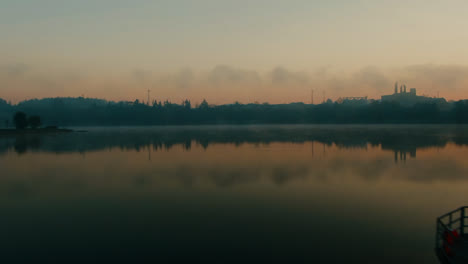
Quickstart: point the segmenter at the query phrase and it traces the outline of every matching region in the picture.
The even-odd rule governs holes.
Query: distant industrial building
[[[437,98],[422,96],[418,96],[416,93],[416,88],[410,88],[408,93],[406,85],[400,85],[398,93],[398,83],[395,83],[394,94],[388,95],[384,95],[380,98],[382,102],[397,102],[403,105],[410,106],[419,103],[444,103],[447,101],[443,98]]]
[[[364,97],[348,97],[340,98],[336,101],[339,103],[346,104],[368,104],[369,102],[368,97],[366,96]]]

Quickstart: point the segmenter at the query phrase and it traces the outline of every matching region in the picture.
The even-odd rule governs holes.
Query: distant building
[[[364,97],[348,97],[340,98],[336,101],[339,103],[346,104],[368,104],[369,102],[368,97],[366,96]]]
[[[410,106],[419,103],[444,103],[447,101],[443,98],[437,98],[422,96],[418,96],[416,93],[416,88],[410,88],[410,92],[407,92],[406,87],[406,85],[401,85],[400,87],[400,91],[398,94],[398,83],[395,83],[394,92],[394,94],[388,95],[384,95],[381,97],[381,101],[384,102],[397,102],[403,105]]]

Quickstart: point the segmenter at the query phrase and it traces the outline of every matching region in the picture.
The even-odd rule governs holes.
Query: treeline
[[[150,105],[139,102],[116,102],[78,97],[80,98],[53,98],[28,100],[14,105],[0,99],[0,118],[7,122],[16,111],[20,111],[30,114],[39,115],[45,125],[73,126],[88,125],[186,125],[209,124],[347,124],[364,124],[423,123],[468,123],[468,101],[463,100],[452,103],[430,103],[416,104],[412,106],[403,106],[397,103],[384,103],[377,101],[367,104],[338,103],[329,101],[323,104],[313,105],[301,103],[281,104],[242,104],[238,103],[222,105],[211,105],[205,101],[193,107],[190,101],[186,100],[179,104],[168,101],[155,101]]]

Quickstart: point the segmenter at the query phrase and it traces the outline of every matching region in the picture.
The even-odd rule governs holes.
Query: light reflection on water
[[[291,126],[281,127],[253,126],[246,127],[89,129],[89,133],[46,136],[0,138],[0,205],[2,209],[0,246],[5,249],[5,258],[32,259],[62,259],[71,256],[80,261],[172,261],[237,262],[255,260],[259,262],[355,263],[437,263],[433,252],[435,217],[465,204],[468,166],[465,162],[468,152],[465,127],[411,126],[387,127],[343,126]]]

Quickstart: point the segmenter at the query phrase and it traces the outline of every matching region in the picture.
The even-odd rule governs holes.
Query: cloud
[[[148,81],[148,80],[151,76],[151,72],[146,70],[141,69],[137,69],[133,71],[132,74],[133,79],[140,83],[144,83],[144,82]]]
[[[147,89],[151,89],[153,96],[162,99],[182,100],[186,98],[195,101],[201,101],[204,97],[210,102],[216,104],[231,103],[235,101],[244,102],[252,102],[258,100],[274,103],[284,103],[296,101],[308,101],[310,93],[309,89],[314,89],[319,96],[323,94],[332,99],[348,96],[366,96],[379,99],[381,95],[393,93],[393,85],[395,81],[406,85],[410,88],[417,88],[418,94],[434,95],[440,90],[441,95],[449,99],[465,98],[468,85],[468,66],[454,65],[421,64],[390,68],[380,68],[376,66],[368,66],[352,71],[347,71],[330,66],[312,69],[308,72],[294,70],[279,66],[263,72],[224,65],[219,65],[208,71],[194,71],[191,67],[165,73],[152,72],[148,69],[136,69],[125,74],[114,74],[110,72],[89,72],[57,70],[47,70],[21,63],[0,66],[0,86],[2,90],[0,96],[15,102],[34,97],[78,96],[82,94],[92,97],[97,97],[110,100],[130,100],[145,98]],[[222,88],[222,94],[218,93]]]
[[[374,66],[370,66],[363,68],[357,72],[353,76],[353,81],[355,84],[355,86],[365,86],[377,90],[381,92],[388,90],[393,84],[393,80],[388,79],[380,69]]]
[[[393,84],[397,81],[401,84],[405,84],[410,88],[417,88],[418,94],[423,94],[434,95],[439,91],[446,92],[440,95],[452,99],[456,99],[465,98],[466,90],[468,86],[468,66],[453,65],[418,64],[394,68],[381,68],[374,66],[367,66],[353,72],[335,71],[332,67],[322,68],[311,75],[311,83],[315,86],[327,91],[327,95],[336,98],[342,96],[369,96],[372,98],[380,98],[381,95],[393,93]]]
[[[14,77],[14,78],[23,76],[29,71],[31,67],[29,65],[22,63],[17,63],[13,64],[9,64],[0,66],[0,73],[1,75],[5,75],[9,77]]]
[[[196,81],[196,77],[194,71],[189,68],[186,68],[182,69],[177,72],[172,76],[171,81],[173,81],[176,87],[180,89],[187,89],[193,86]]]
[[[402,77],[410,82],[418,83],[423,82],[427,85],[431,87],[437,87],[437,89],[449,90],[456,90],[466,86],[468,83],[468,66],[456,65],[446,65],[424,64],[418,65],[413,65],[405,67],[398,72]]]
[[[294,72],[282,67],[277,67],[267,74],[272,83],[276,85],[302,84],[307,84],[309,81],[309,75],[303,72]]]
[[[261,82],[261,77],[256,71],[252,71],[240,69],[225,65],[218,65],[211,71],[209,73],[206,80],[210,83],[216,85],[222,85],[243,84],[257,84]]]

